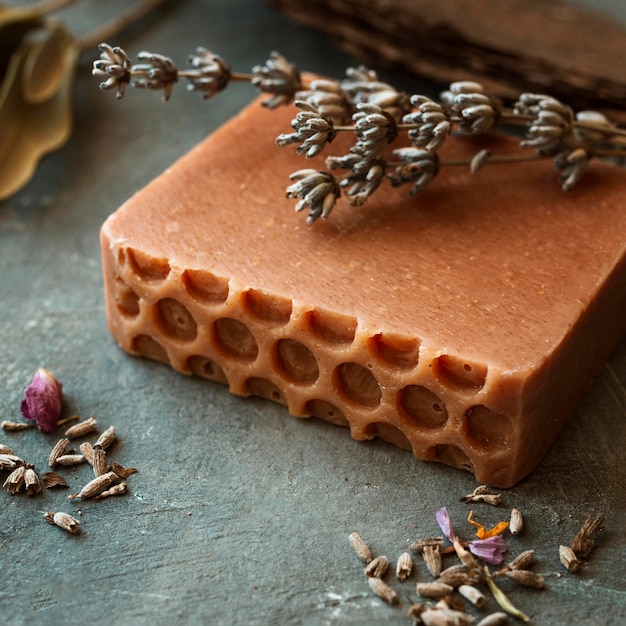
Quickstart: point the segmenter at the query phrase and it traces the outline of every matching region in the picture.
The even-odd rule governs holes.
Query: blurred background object
[[[594,1],[585,7],[561,0],[497,0],[355,0],[267,0],[269,4],[299,22],[325,32],[341,47],[362,61],[383,64],[444,83],[461,80],[479,81],[492,95],[514,99],[520,91],[546,92],[579,109],[593,108],[610,112],[614,119],[620,109],[622,119],[626,119],[626,65],[622,61],[626,56],[626,28],[610,14],[596,9]]]

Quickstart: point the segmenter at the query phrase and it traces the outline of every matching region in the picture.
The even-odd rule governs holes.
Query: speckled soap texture
[[[380,437],[411,450],[420,459],[445,463],[474,472],[477,480],[505,488],[516,483],[537,465],[568,419],[578,399],[626,330],[626,179],[611,165],[594,164],[573,193],[563,193],[549,162],[487,167],[473,178],[464,168],[445,168],[428,190],[413,198],[406,188],[382,188],[360,209],[341,201],[329,219],[309,226],[283,193],[292,171],[311,166],[291,149],[275,147],[273,138],[288,129],[295,110],[289,107],[270,112],[255,102],[128,201],[104,224],[101,234],[108,321],[113,336],[125,351],[169,363],[175,370],[227,384],[233,394],[262,396],[286,405],[293,416],[315,416],[348,427],[356,440]],[[452,139],[453,154],[473,154],[481,145]],[[517,150],[517,141],[499,138],[488,146],[495,152]]]

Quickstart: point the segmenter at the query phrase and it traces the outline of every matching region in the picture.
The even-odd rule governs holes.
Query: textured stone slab
[[[412,450],[421,459],[446,463],[475,472],[477,480],[507,488],[534,469],[571,414],[578,399],[626,329],[626,175],[615,167],[595,163],[574,192],[565,195],[548,163],[489,166],[473,177],[462,168],[448,168],[420,197],[410,197],[405,189],[382,189],[361,209],[340,204],[328,221],[308,225],[284,194],[290,172],[309,165],[291,149],[278,149],[272,139],[288,129],[294,108],[269,112],[254,103],[127,202],[104,224],[101,235],[108,320],[113,336],[125,351],[167,362],[176,370],[227,384],[234,395],[257,394],[285,404],[294,416],[315,416],[350,427],[354,439],[381,437]],[[515,150],[516,142],[501,139],[491,146],[494,152]],[[473,153],[478,147],[453,139],[455,154]]]

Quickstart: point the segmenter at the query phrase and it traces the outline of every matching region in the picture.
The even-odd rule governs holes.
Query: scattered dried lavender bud
[[[44,486],[48,489],[58,487],[68,487],[67,483],[64,478],[55,472],[47,472],[44,476],[43,483],[44,481]]]
[[[108,469],[106,454],[105,450],[101,448],[93,448],[93,456],[92,465],[95,477],[97,477],[107,473]]]
[[[508,618],[507,614],[503,612],[496,612],[490,614],[486,616],[478,622],[476,626],[501,626],[507,622]]]
[[[133,474],[138,472],[138,469],[133,467],[125,467],[118,463],[114,461],[111,466],[111,470],[117,475],[121,478],[126,478]]]
[[[19,466],[11,472],[5,481],[3,485],[7,490],[12,495],[20,491],[24,484],[24,478],[26,469],[23,465]]]
[[[454,565],[442,571],[436,582],[444,583],[453,587],[457,587],[464,584],[474,584],[480,581],[481,577],[479,568],[468,568],[463,565]]]
[[[23,465],[24,463],[23,459],[13,454],[0,454],[0,470],[7,469],[14,469],[19,465]]]
[[[487,494],[491,492],[487,484],[481,484],[476,487],[473,491],[462,499],[463,502],[469,501],[473,498],[477,496]]]
[[[52,468],[56,466],[58,461],[59,457],[63,456],[69,444],[69,439],[63,438],[58,441],[53,448],[49,456],[49,466]]]
[[[379,578],[375,577],[368,577],[368,583],[373,593],[386,602],[390,604],[396,604],[398,601],[398,595],[393,589]]]
[[[516,508],[512,508],[511,512],[509,524],[509,529],[512,535],[518,535],[522,531],[523,527],[523,518],[521,512]]]
[[[420,615],[421,624],[425,626],[468,626],[474,623],[473,617],[465,612],[447,608],[426,608]]]
[[[116,439],[116,435],[115,428],[111,426],[104,430],[98,438],[93,447],[96,448],[101,448],[105,450],[109,448]]]
[[[403,581],[407,579],[411,574],[413,567],[413,560],[411,556],[408,552],[404,552],[399,556],[396,566],[396,576],[398,580]]]
[[[470,576],[468,570],[463,564],[459,566],[452,566],[442,572],[435,582],[440,583],[454,587],[459,587],[462,585],[468,585],[474,582],[474,578]]]
[[[520,569],[512,570],[504,572],[504,575],[522,585],[537,588],[543,588],[543,584],[544,580],[543,577],[528,570]]]
[[[441,549],[439,545],[425,545],[422,551],[422,557],[429,571],[434,578],[437,578],[441,572],[442,564]]]
[[[26,468],[24,476],[24,482],[27,495],[33,495],[39,493],[41,490],[41,486],[38,475],[36,473],[32,468]]]
[[[44,515],[46,520],[49,524],[54,525],[76,535],[81,532],[80,522],[70,515],[63,512],[49,512]]]
[[[472,585],[463,584],[458,587],[458,592],[466,599],[472,604],[477,607],[482,607],[486,601],[486,597],[479,589]]]
[[[569,546],[561,545],[559,548],[559,557],[562,564],[570,571],[574,572],[578,570],[580,565],[580,562],[573,550]]]
[[[89,499],[98,495],[113,483],[118,481],[120,477],[115,472],[111,471],[95,478],[83,487],[80,492],[69,496],[70,499],[74,499],[78,498],[85,499]]]
[[[413,618],[414,625],[417,626],[421,623],[420,617],[422,613],[426,610],[426,606],[422,603],[413,603],[409,608],[406,614],[407,617]]]
[[[462,498],[463,503],[483,502],[495,506],[499,505],[501,501],[501,493],[495,494],[491,493],[487,485],[480,485],[474,489],[474,491]]]
[[[109,489],[104,491],[98,495],[93,499],[100,500],[108,497],[115,496],[124,495],[128,493],[128,488],[126,482],[122,482],[115,485]]]
[[[535,551],[531,549],[532,550],[527,550],[518,555],[513,561],[507,565],[507,569],[515,570],[520,569],[526,569],[534,559]]]
[[[59,420],[63,397],[61,383],[46,369],[40,368],[35,374],[30,384],[26,387],[21,405],[21,412],[26,419],[34,421],[42,432],[52,432]]]
[[[604,521],[604,515],[594,516],[590,514],[580,530],[571,542],[570,547],[578,559],[587,559],[595,545],[594,535],[603,529]]]
[[[363,540],[358,531],[353,531],[349,536],[349,541],[352,548],[355,553],[363,562],[367,564],[371,562],[373,558],[371,550],[367,544]]]
[[[364,571],[364,572],[367,577],[371,577],[382,578],[385,574],[388,568],[389,562],[386,556],[381,555],[373,559],[367,566]]]
[[[452,593],[454,589],[452,586],[441,582],[418,582],[416,586],[416,592],[420,595],[427,597],[436,598],[444,597]]]
[[[94,454],[94,449],[89,442],[84,442],[78,447],[88,463],[93,466]]]
[[[66,454],[59,456],[56,460],[56,464],[64,466],[71,466],[79,464],[85,462],[85,457],[81,454]]]
[[[452,594],[439,599],[435,605],[435,607],[443,609],[452,609],[462,611],[464,610],[465,606],[463,599]]]
[[[433,546],[441,548],[443,547],[444,540],[443,537],[430,537],[419,539],[414,541],[409,544],[409,550],[417,552],[422,552],[426,546]]]
[[[34,427],[36,424],[21,422],[16,422],[5,420],[0,424],[4,430],[8,432],[15,432],[29,429]]]
[[[65,437],[70,438],[68,439],[83,437],[88,434],[96,430],[97,426],[97,422],[96,418],[92,416],[88,419],[78,423],[68,428],[65,432]]]

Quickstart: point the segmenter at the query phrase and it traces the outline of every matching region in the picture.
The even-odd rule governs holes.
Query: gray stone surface
[[[466,506],[458,499],[476,486],[471,476],[444,466],[417,462],[410,454],[381,442],[358,443],[346,431],[316,420],[295,420],[280,406],[261,400],[232,397],[225,387],[179,375],[162,365],[124,355],[109,337],[104,316],[98,229],[109,213],[253,97],[253,90],[240,85],[208,103],[178,87],[169,105],[162,105],[157,94],[131,91],[121,103],[99,89],[88,68],[95,53],[84,55],[76,86],[75,133],[66,147],[45,159],[30,185],[0,205],[0,419],[19,419],[21,392],[38,366],[48,367],[64,384],[67,414],[96,415],[102,427],[114,424],[120,436],[110,456],[140,471],[128,479],[131,495],[99,502],[70,501],[66,491],[47,491],[34,498],[0,492],[0,618],[3,624],[381,624],[407,624],[406,609],[416,598],[414,581],[428,579],[422,563],[409,583],[392,583],[401,596],[401,607],[389,607],[370,594],[360,563],[348,546],[347,535],[356,528],[375,550],[394,561],[412,539],[438,533],[433,513],[447,505],[461,535],[470,538]],[[623,624],[626,613],[626,482],[624,475],[626,440],[626,346],[622,344],[579,406],[574,417],[538,469],[518,486],[505,492],[500,509],[477,505],[476,518],[492,525],[516,505],[525,515],[526,531],[509,540],[511,555],[532,547],[538,552],[535,570],[547,578],[544,591],[501,585],[536,624]],[[114,40],[134,56],[142,49],[167,53],[180,63],[199,44],[222,54],[237,69],[247,71],[275,48],[307,69],[337,76],[354,60],[342,56],[320,36],[290,23],[257,1],[192,0],[178,3],[143,27]],[[606,528],[589,563],[577,574],[566,573],[558,559],[558,544],[569,542],[590,510],[606,513]],[[41,474],[56,437],[31,431],[16,434],[0,432],[0,440],[36,465]],[[76,538],[44,523],[43,511],[64,510],[78,515],[85,532]],[[91,475],[88,467],[64,471],[73,493]],[[78,31],[92,26],[94,14],[72,13]],[[413,80],[414,90],[434,89]],[[110,2],[111,11],[125,3]]]

